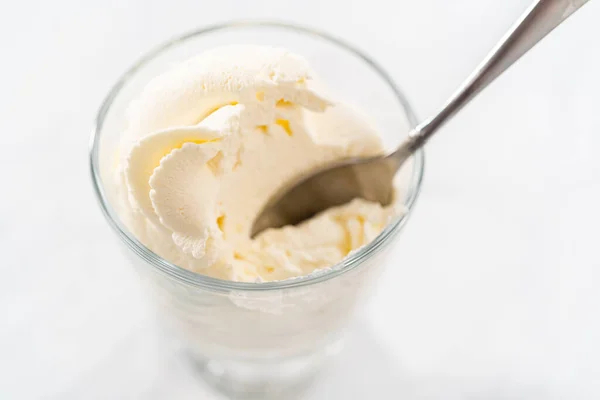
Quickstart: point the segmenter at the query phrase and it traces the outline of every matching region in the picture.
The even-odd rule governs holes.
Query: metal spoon
[[[254,222],[251,234],[253,236],[266,229],[296,224],[330,207],[347,203],[355,198],[362,198],[386,205],[391,202],[393,191],[393,178],[396,172],[415,151],[425,144],[430,137],[447,121],[524,54],[575,11],[585,4],[588,0],[537,0],[530,6],[480,64],[437,113],[414,128],[396,150],[390,154],[376,157],[347,159],[301,177],[284,188],[271,198]]]

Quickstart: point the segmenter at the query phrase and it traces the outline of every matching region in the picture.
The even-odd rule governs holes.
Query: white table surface
[[[600,399],[600,89],[600,3],[592,1],[463,111],[429,146],[425,186],[419,204],[393,255],[397,261],[385,273],[375,296],[352,329],[348,349],[308,394],[307,399]],[[529,1],[523,0],[325,1],[154,1],[4,1],[0,7],[1,74],[0,243],[2,254],[0,285],[0,399],[222,399],[199,381],[176,345],[160,335],[139,289],[136,275],[119,254],[117,241],[97,208],[88,176],[87,144],[93,117],[105,93],[124,69],[151,47],[168,38],[207,23],[242,17],[275,17],[320,27],[353,41],[376,57],[394,75],[422,117],[437,108]]]

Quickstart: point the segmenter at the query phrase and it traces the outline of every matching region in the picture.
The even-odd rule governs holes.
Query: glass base
[[[315,377],[333,355],[338,353],[342,347],[342,339],[314,353],[275,360],[240,361],[207,359],[197,355],[192,355],[194,364],[199,370],[204,380],[211,386],[220,392],[237,399],[293,399],[299,397],[310,385]]]

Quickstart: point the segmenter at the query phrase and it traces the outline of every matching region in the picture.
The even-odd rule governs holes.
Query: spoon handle
[[[421,147],[436,131],[465,105],[543,38],[589,0],[535,0],[465,81],[454,93],[443,107],[434,115],[422,122],[409,133],[409,138],[393,153],[388,157],[399,168],[404,161],[417,149]]]

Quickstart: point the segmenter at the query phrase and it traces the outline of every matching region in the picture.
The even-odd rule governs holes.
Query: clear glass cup
[[[389,224],[373,242],[353,253],[337,265],[316,274],[278,282],[244,283],[219,280],[185,270],[159,257],[137,240],[124,223],[117,206],[115,175],[119,138],[125,127],[127,107],[149,80],[172,65],[210,48],[230,44],[252,43],[285,47],[306,57],[318,75],[336,97],[363,110],[379,130],[387,147],[394,147],[417,121],[408,103],[388,74],[363,52],[337,38],[311,29],[274,22],[238,22],[211,26],[172,40],[149,53],[124,74],[109,92],[99,111],[91,144],[91,166],[93,183],[103,213],[123,244],[125,253],[139,272],[157,306],[159,318],[180,337],[208,381],[224,391],[238,395],[249,394],[264,396],[268,393],[278,396],[304,386],[328,357],[339,349],[343,334],[358,304],[363,302],[371,284],[387,261],[386,253],[395,242],[417,199],[424,171],[424,155],[420,150],[397,176],[398,201],[405,205],[406,213]]]

